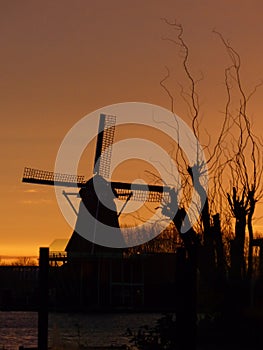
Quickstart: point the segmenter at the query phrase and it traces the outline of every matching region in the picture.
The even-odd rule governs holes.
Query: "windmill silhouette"
[[[66,248],[66,252],[84,252],[88,253],[101,252],[108,252],[114,248],[106,247],[97,243],[97,238],[101,233],[97,227],[98,223],[115,228],[119,228],[119,224],[118,219],[127,204],[131,200],[149,202],[164,202],[168,203],[170,199],[171,188],[167,186],[139,184],[134,184],[123,182],[114,182],[109,179],[110,173],[110,166],[115,130],[116,116],[101,114],[100,116],[93,170],[93,175],[90,179],[86,180],[84,176],[56,173],[49,171],[34,169],[26,167],[23,174],[22,182],[43,185],[80,188],[79,192],[67,192],[63,189],[62,193],[77,216],[76,224],[75,228]],[[81,197],[80,207],[77,212],[70,199],[72,195]],[[92,241],[85,239],[79,232],[82,230],[89,230],[92,234]],[[124,200],[122,207],[118,214],[114,199]],[[118,247],[125,247],[125,243],[119,229]],[[87,221],[87,211],[96,220]]]

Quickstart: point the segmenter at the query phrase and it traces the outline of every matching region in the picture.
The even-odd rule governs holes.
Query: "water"
[[[59,347],[86,345],[104,346],[129,344],[129,338],[125,333],[128,327],[133,331],[137,330],[140,326],[145,325],[153,326],[156,320],[161,317],[161,314],[155,313],[131,313],[101,314],[85,314],[49,313],[49,346],[54,348]],[[37,323],[38,315],[34,312],[0,312],[0,349],[17,350],[22,345],[26,347],[37,347]]]

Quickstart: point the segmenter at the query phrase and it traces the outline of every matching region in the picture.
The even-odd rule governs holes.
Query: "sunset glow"
[[[73,231],[64,218],[57,204],[53,187],[21,183],[24,166],[53,171],[58,150],[63,139],[72,126],[86,115],[102,107],[116,103],[137,101],[158,105],[171,110],[171,100],[159,83],[167,73],[165,66],[169,67],[171,75],[166,85],[175,97],[174,104],[175,112],[191,127],[189,108],[180,96],[180,84],[185,84],[182,75],[182,65],[174,44],[165,39],[173,32],[161,19],[177,20],[183,26],[185,39],[189,47],[189,59],[192,73],[198,81],[198,91],[200,107],[200,127],[203,144],[214,143],[223,121],[227,98],[224,70],[230,63],[222,43],[212,30],[216,29],[226,38],[241,56],[241,71],[244,88],[249,94],[263,79],[262,17],[263,4],[258,1],[241,1],[242,5],[238,9],[236,3],[223,0],[219,2],[170,0],[164,1],[102,1],[98,2],[81,0],[75,1],[16,1],[2,1],[0,6],[1,80],[0,86],[1,102],[1,135],[0,139],[1,175],[0,189],[1,193],[0,211],[1,215],[0,256],[38,256],[40,246],[48,246],[56,239],[68,239]],[[263,88],[261,85],[250,99],[249,111],[254,131],[262,138],[262,100]],[[94,142],[84,152],[79,165],[81,175],[90,176],[92,171]],[[115,171],[114,176],[126,175],[134,181],[138,174],[131,174],[130,169],[135,167],[123,163]],[[263,210],[260,202],[256,213],[255,232],[263,232]],[[122,136],[117,134],[117,140],[127,137],[124,130]],[[154,133],[149,133],[148,139],[154,140]]]

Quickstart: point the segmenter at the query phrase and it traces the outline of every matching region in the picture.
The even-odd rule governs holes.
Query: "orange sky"
[[[0,176],[1,208],[0,255],[37,255],[39,247],[49,245],[55,238],[68,238],[72,230],[65,221],[56,203],[54,189],[23,184],[21,180],[24,166],[53,170],[58,147],[68,130],[83,116],[99,108],[115,103],[130,101],[141,101],[169,108],[170,102],[158,83],[165,76],[165,65],[169,66],[176,77],[181,75],[177,54],[170,43],[161,39],[171,32],[159,18],[175,19],[184,26],[185,39],[189,46],[192,72],[198,77],[202,71],[204,78],[200,85],[200,99],[203,120],[202,124],[212,135],[219,128],[225,101],[224,80],[224,69],[229,61],[221,42],[212,32],[214,28],[221,32],[239,53],[242,59],[242,77],[248,91],[263,78],[262,16],[263,4],[257,0],[243,1],[175,0],[129,1],[49,0],[12,0],[0,0],[0,61],[1,135],[0,140],[1,172]],[[263,91],[261,87],[251,103],[251,115],[255,128],[260,136],[263,122],[261,116]],[[180,101],[175,102],[175,112],[188,123]]]

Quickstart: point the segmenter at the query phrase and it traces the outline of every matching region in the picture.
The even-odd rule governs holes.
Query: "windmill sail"
[[[118,199],[125,200],[129,195],[131,200],[147,202],[152,202],[169,201],[171,188],[168,186],[153,185],[139,184],[134,184],[119,182],[111,182],[112,188],[116,191],[118,195]],[[132,197],[130,195],[132,192]]]
[[[84,177],[85,176],[74,175],[68,174],[56,173],[49,171],[42,170],[25,167],[22,179],[22,182],[30,183],[35,184],[39,184],[55,186],[70,187],[82,187],[85,185],[86,181]]]
[[[100,119],[98,132],[96,150],[94,164],[94,174],[98,174],[102,176],[106,179],[109,179],[110,175],[110,167],[112,151],[112,146],[114,138],[116,120],[115,116],[101,114]]]
[[[159,202],[163,200],[169,201],[170,186],[151,185],[141,184],[134,184],[122,182],[111,182],[111,186],[113,190],[115,190],[118,195],[118,199],[122,200],[126,200],[129,195],[131,200],[153,202]],[[30,168],[25,168],[23,176],[22,181],[27,183],[48,185],[52,186],[73,187],[77,187],[81,188],[85,187],[87,181],[84,176],[67,174],[55,173],[53,172]],[[132,197],[130,195],[132,191]]]
[[[105,179],[109,179],[110,175],[110,166],[112,150],[112,145],[114,140],[116,116],[101,114],[100,116],[94,165],[94,174],[100,175]],[[122,182],[110,182],[113,192],[114,190],[120,200],[128,200],[148,202],[159,202],[164,201],[168,202],[170,198],[170,187],[158,185],[134,184]],[[27,183],[48,185],[55,186],[81,188],[85,187],[87,180],[84,176],[60,173],[25,167],[24,171],[22,181]]]

